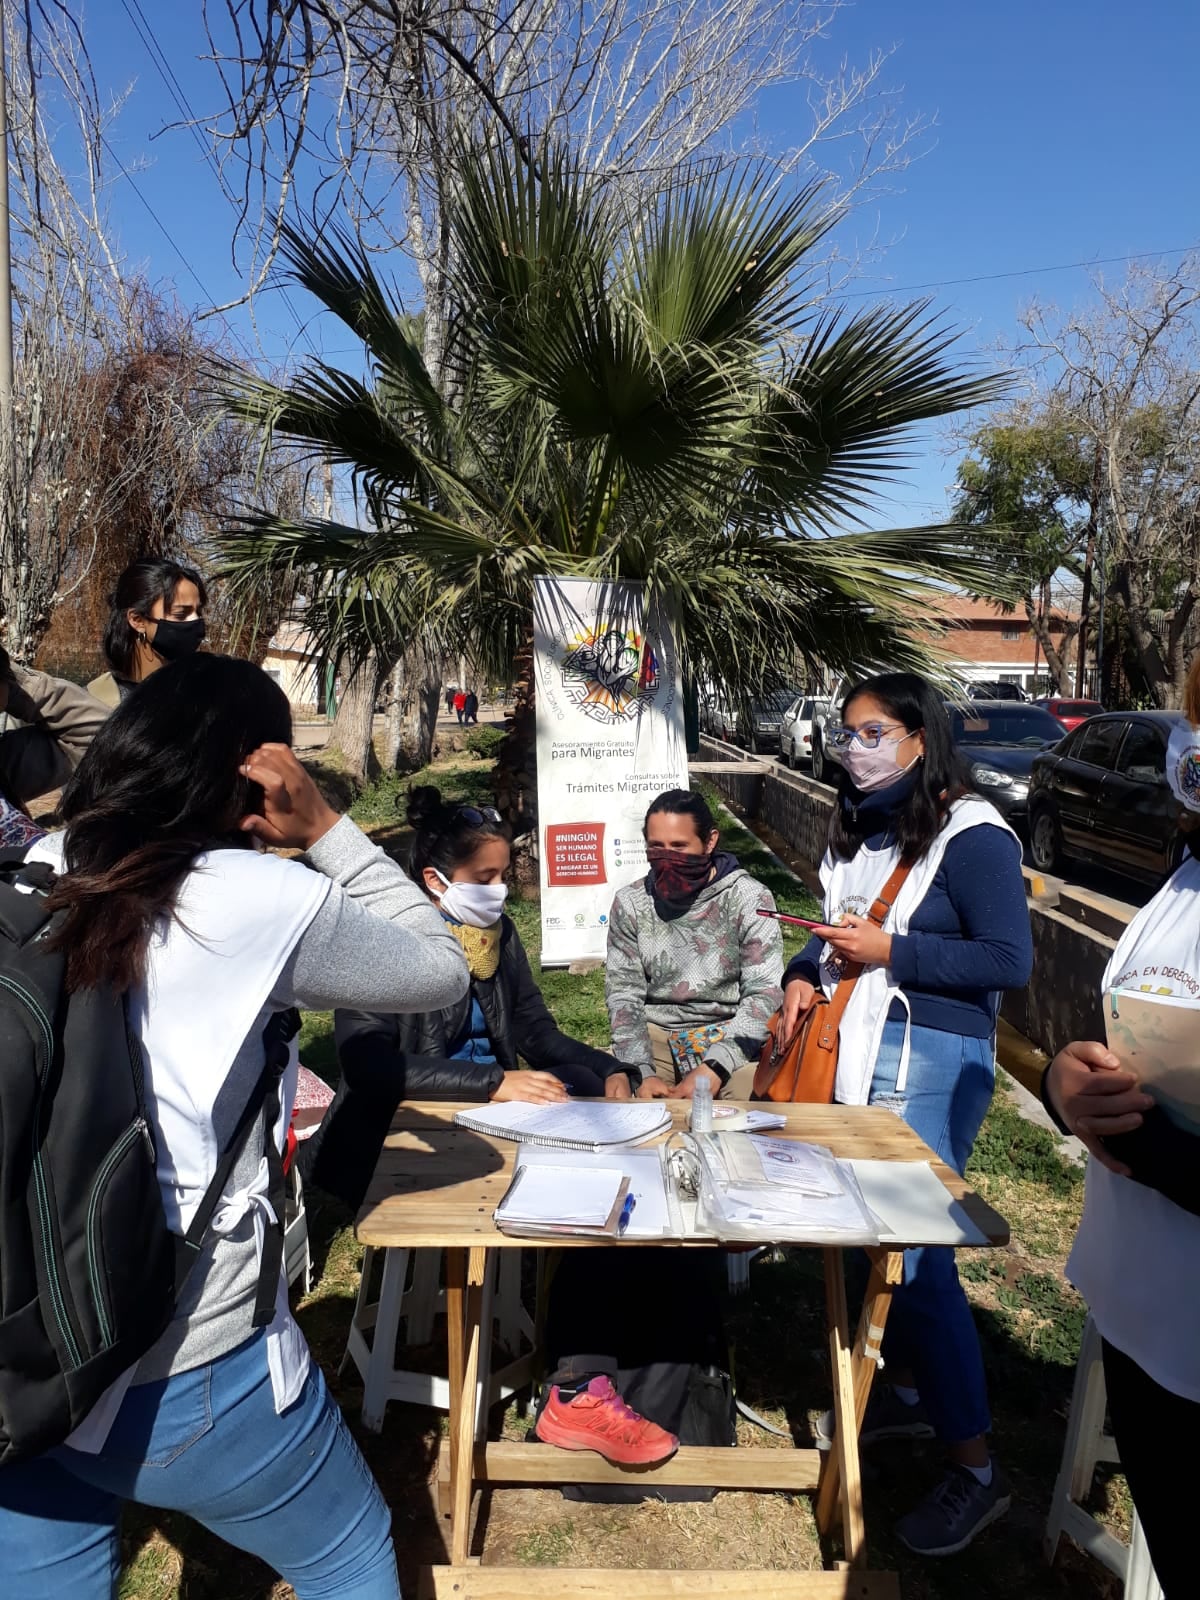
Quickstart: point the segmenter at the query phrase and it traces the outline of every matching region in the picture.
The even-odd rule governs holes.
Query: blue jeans
[[[905,1251],[904,1282],[895,1290],[884,1342],[885,1359],[894,1366],[912,1369],[915,1384],[940,1440],[959,1443],[989,1431],[991,1423],[982,1355],[973,1318],[958,1276],[954,1250],[944,1247],[923,1247]],[[896,1089],[904,1032],[904,1021],[890,1020],[886,1025],[870,1091],[870,1103],[892,1109],[955,1171],[962,1174],[994,1092],[995,1070],[993,1041],[912,1026],[907,1080],[902,1092]]]
[[[210,1365],[129,1390],[101,1454],[89,1455],[62,1446],[37,1459],[0,1470],[0,1548],[4,1600],[112,1600],[120,1577],[119,1524],[123,1501],[185,1512],[236,1547],[260,1557],[291,1584],[300,1600],[400,1600],[389,1511],[314,1361],[300,1398],[282,1415],[275,1415],[264,1337],[261,1333]]]

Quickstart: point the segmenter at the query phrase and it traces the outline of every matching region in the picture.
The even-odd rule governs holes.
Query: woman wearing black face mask
[[[644,830],[650,869],[645,879],[619,891],[613,902],[608,936],[606,990],[614,1054],[642,1074],[641,1097],[691,1096],[700,1075],[708,1076],[714,1095],[749,1099],[754,1067],[771,1017],[781,998],[782,946],[778,923],[759,912],[776,910],[772,894],[739,866],[735,857],[718,850],[719,834],[707,803],[695,792],[676,790],[660,795],[648,809]]]
[[[111,610],[102,645],[111,670],[89,683],[90,692],[109,707],[116,707],[144,679],[166,663],[192,655],[204,641],[207,594],[202,578],[193,570],[167,558],[149,557],[136,560],[121,574],[111,599]]]

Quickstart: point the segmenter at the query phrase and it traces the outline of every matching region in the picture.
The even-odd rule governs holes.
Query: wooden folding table
[[[732,1489],[816,1492],[818,1528],[825,1535],[840,1521],[845,1560],[836,1571],[798,1573],[506,1568],[482,1565],[470,1555],[474,1490],[495,1485],[554,1486],[575,1482],[630,1482],[630,1473],[593,1455],[483,1438],[476,1404],[483,1352],[484,1291],[490,1250],[529,1248],[530,1240],[503,1235],[491,1218],[511,1179],[517,1146],[454,1125],[458,1104],[408,1104],[399,1110],[356,1226],[360,1242],[378,1248],[438,1249],[446,1252],[450,1402],[449,1435],[439,1459],[439,1500],[449,1516],[450,1565],[430,1568],[425,1592],[439,1600],[508,1600],[512,1597],[621,1595],[623,1600],[685,1595],[821,1600],[891,1600],[900,1594],[895,1574],[865,1571],[866,1551],[858,1436],[877,1365],[893,1287],[902,1277],[902,1255],[898,1246],[869,1251],[871,1266],[862,1313],[851,1343],[842,1248],[822,1247],[836,1435],[831,1451],[681,1447],[670,1461],[637,1475],[638,1481]],[[827,1146],[838,1158],[927,1162],[991,1246],[1008,1243],[1007,1224],[891,1111],[870,1107],[772,1106],[788,1118],[781,1135]],[[709,1247],[712,1241],[555,1239],[546,1243],[563,1248]],[[671,1105],[677,1129],[686,1125],[686,1103]]]

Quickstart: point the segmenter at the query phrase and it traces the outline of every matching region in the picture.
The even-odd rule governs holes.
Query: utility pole
[[[3,26],[0,12],[0,430],[0,469],[4,480],[0,488],[5,517],[11,505],[10,478],[15,466],[13,458],[13,349],[8,147],[7,93]],[[6,542],[7,529],[0,528],[0,543]]]
[[[1096,666],[1096,680],[1095,697],[1098,701],[1103,698],[1106,686],[1104,669],[1105,663],[1105,616],[1107,596],[1107,573],[1106,522],[1102,516],[1099,527],[1099,567],[1098,586],[1099,609],[1097,627]]]

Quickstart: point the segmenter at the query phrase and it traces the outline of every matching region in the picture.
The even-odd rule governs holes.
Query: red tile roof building
[[[1015,683],[1033,694],[1035,673],[1040,679],[1046,676],[1045,655],[1040,649],[1022,605],[1008,613],[994,602],[948,594],[941,609],[949,627],[937,643],[967,681],[996,680]],[[1048,614],[1050,632],[1056,648],[1060,648],[1069,617],[1060,609],[1052,607]]]

